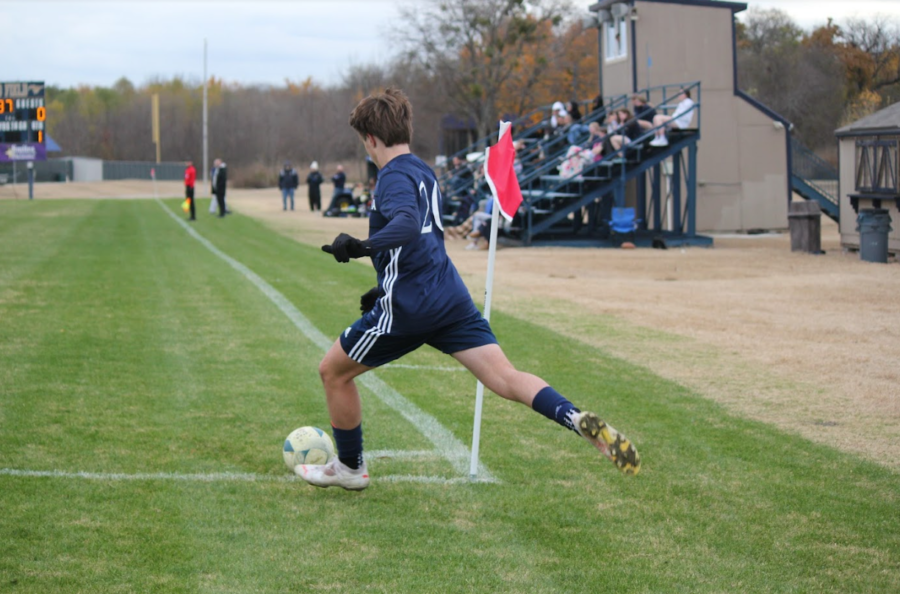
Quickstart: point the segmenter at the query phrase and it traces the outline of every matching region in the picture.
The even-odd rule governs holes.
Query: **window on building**
[[[856,171],[855,188],[857,192],[868,193],[900,194],[900,154],[898,138],[879,138],[874,139],[856,140]]]
[[[611,21],[605,22],[605,36],[606,42],[605,61],[611,61],[621,59],[627,57],[627,25],[628,21],[625,16],[619,17],[614,16]]]

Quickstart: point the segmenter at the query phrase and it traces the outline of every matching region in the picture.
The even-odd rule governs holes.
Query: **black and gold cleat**
[[[602,420],[596,414],[589,412],[582,412],[576,414],[573,420],[578,433],[598,449],[601,453],[612,461],[619,470],[628,475],[636,475],[641,469],[641,458],[635,447],[628,439]]]

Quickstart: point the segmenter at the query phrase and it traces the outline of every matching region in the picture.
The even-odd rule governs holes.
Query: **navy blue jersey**
[[[373,261],[382,295],[367,316],[376,316],[382,332],[390,334],[420,333],[443,327],[478,313],[468,291],[446,252],[441,218],[442,199],[434,173],[426,163],[411,153],[394,157],[380,170],[374,193],[373,208],[370,214],[369,240],[371,244]]]

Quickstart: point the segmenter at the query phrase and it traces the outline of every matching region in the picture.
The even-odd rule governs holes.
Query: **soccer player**
[[[319,365],[338,455],[326,465],[298,465],[293,471],[305,480],[318,487],[339,486],[349,490],[363,490],[371,481],[363,456],[361,404],[354,378],[428,344],[455,358],[489,389],[504,398],[524,404],[585,438],[627,475],[638,473],[641,459],[631,442],[592,412],[582,412],[539,377],[515,369],[501,349],[489,325],[477,309],[445,249],[441,217],[441,195],[432,168],[409,151],[412,134],[412,107],[402,90],[390,89],[365,98],[352,111],[349,124],[358,134],[369,156],[380,169],[369,220],[369,238],[362,240],[343,233],[323,249],[343,264],[354,258],[371,257],[377,273],[378,285],[361,297],[362,317],[352,324],[332,346]]]

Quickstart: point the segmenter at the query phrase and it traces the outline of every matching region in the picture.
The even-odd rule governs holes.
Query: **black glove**
[[[331,245],[323,245],[321,249],[325,252],[333,255],[336,261],[343,263],[347,263],[351,258],[355,259],[370,255],[371,248],[368,240],[363,241],[341,232],[335,239]]]
[[[375,305],[377,300],[380,296],[380,292],[379,287],[376,286],[360,297],[360,311],[364,314],[372,310]]]

